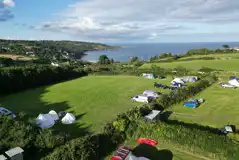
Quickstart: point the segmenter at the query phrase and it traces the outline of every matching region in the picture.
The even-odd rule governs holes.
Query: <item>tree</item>
[[[229,49],[230,48],[229,45],[225,44],[221,46],[225,49]]]
[[[133,56],[130,61],[132,63],[133,63],[139,60],[140,59],[136,56]]]
[[[114,63],[114,59],[112,57],[110,60],[111,65],[112,64]]]
[[[109,58],[105,55],[101,55],[99,58],[99,63],[102,64],[110,64],[110,62]]]

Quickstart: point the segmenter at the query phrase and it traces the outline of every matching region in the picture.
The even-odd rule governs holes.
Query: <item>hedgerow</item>
[[[0,68],[0,94],[7,94],[16,92],[31,88],[38,87],[44,85],[48,85],[67,80],[87,75],[88,74],[82,70],[84,69],[79,69],[72,66],[55,67],[48,65],[37,65],[33,66],[17,67],[12,67]]]

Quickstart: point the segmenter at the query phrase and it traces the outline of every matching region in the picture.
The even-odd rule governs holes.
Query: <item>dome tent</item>
[[[40,114],[36,119],[36,125],[39,127],[44,129],[52,127],[55,123],[55,121],[53,117],[49,114]]]
[[[52,116],[55,121],[59,120],[58,114],[53,110],[51,110],[48,114]]]
[[[176,78],[172,80],[171,83],[172,84],[178,83],[181,84],[185,84],[185,82],[180,78]]]
[[[63,120],[61,120],[63,124],[71,124],[75,123],[76,119],[74,115],[72,113],[68,113],[61,119]]]

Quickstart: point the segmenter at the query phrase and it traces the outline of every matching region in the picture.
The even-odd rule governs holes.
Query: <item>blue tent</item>
[[[191,108],[195,108],[199,105],[197,101],[196,100],[192,100],[190,101],[184,102],[184,106]]]

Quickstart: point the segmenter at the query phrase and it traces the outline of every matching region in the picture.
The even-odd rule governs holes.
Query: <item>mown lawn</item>
[[[166,68],[175,68],[180,66],[183,67],[190,69],[195,70],[201,69],[203,67],[207,67],[220,70],[229,71],[239,71],[239,66],[238,68],[239,60],[239,59],[235,59],[225,60],[222,59],[218,60],[200,60],[186,61],[162,63],[149,63],[145,64],[139,68],[142,68],[140,69],[151,68],[152,65],[155,65],[159,67]]]
[[[169,111],[173,111],[174,112],[170,117],[170,119],[175,119],[186,122],[191,123],[195,123],[203,125],[206,125],[218,128],[228,124],[235,125],[238,129],[239,125],[239,100],[238,102],[239,89],[223,88],[221,88],[218,84],[214,84],[214,85],[210,87],[202,92],[196,95],[195,98],[202,98],[206,100],[202,105],[195,109],[191,109],[183,106],[183,103],[178,104],[169,109]]]
[[[150,80],[132,76],[90,76],[50,86],[30,90],[8,96],[0,99],[0,104],[16,113],[23,112],[27,113],[32,120],[37,117],[39,113],[48,113],[52,109],[58,111],[67,111],[72,112],[76,115],[78,119],[76,124],[67,126],[65,125],[59,124],[53,127],[63,131],[68,131],[77,135],[87,133],[88,131],[97,132],[101,130],[106,122],[112,120],[118,113],[123,112],[133,107],[141,104],[142,103],[133,102],[129,99],[134,95],[142,93],[144,90],[151,89],[159,92],[163,92],[159,89],[155,90],[153,86],[154,80]],[[166,81],[165,79],[160,81]]]
[[[198,58],[209,57],[213,57],[219,59],[237,59],[239,56],[239,52],[237,53],[226,53],[222,54],[224,53],[220,54],[215,54],[201,55],[195,55],[187,57],[180,58],[180,60],[184,60],[194,58]]]
[[[32,57],[24,55],[19,55],[12,53],[0,53],[0,57],[6,58],[10,58],[14,60],[22,60],[29,61],[27,60],[37,59],[34,57]]]

